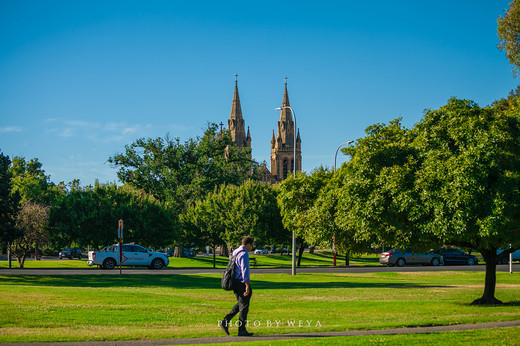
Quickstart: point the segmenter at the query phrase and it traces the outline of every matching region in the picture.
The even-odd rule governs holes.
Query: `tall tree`
[[[144,246],[161,247],[173,243],[178,231],[178,224],[167,204],[159,201],[143,191],[128,186],[118,187],[114,184],[96,184],[96,186],[83,188],[73,185],[71,191],[57,203],[55,204],[51,214],[50,223],[52,227],[51,238],[54,243],[60,246],[69,246],[74,243],[80,246],[93,246],[97,248],[115,242],[117,237],[116,226],[119,219],[123,219],[125,227],[125,240],[139,243]]]
[[[350,170],[351,178],[341,189],[342,198],[339,204],[338,223],[353,227],[360,238],[370,239],[397,246],[415,246],[419,251],[443,244],[476,249],[483,255],[486,263],[486,276],[483,296],[473,302],[477,304],[495,304],[500,302],[495,298],[496,276],[496,265],[499,259],[520,247],[520,158],[517,154],[520,150],[520,125],[517,111],[507,107],[480,107],[472,101],[450,99],[449,103],[437,110],[428,110],[421,121],[411,130],[406,130],[397,122],[369,128],[367,137],[359,140],[354,148],[347,148],[353,157],[346,169]],[[497,256],[497,248],[508,248],[511,243],[512,248]]]
[[[510,8],[506,11],[504,16],[498,18],[498,26],[497,30],[500,41],[498,48],[506,52],[506,57],[513,66],[513,71],[516,77],[518,77],[520,72],[520,0],[514,0],[509,4]]]
[[[305,247],[308,243],[308,234],[306,234],[308,227],[307,221],[312,208],[322,189],[326,184],[330,177],[330,173],[327,173],[322,167],[308,175],[305,173],[300,173],[295,177],[290,177],[283,181],[279,186],[278,204],[279,204],[284,227],[291,231],[295,231],[295,235],[299,248],[297,266],[300,266],[301,260]]]
[[[240,186],[230,185],[223,185],[208,194],[204,200],[196,203],[188,208],[184,220],[191,229],[192,242],[202,245],[209,244],[213,246],[222,245],[226,247],[238,244],[243,237],[247,235],[254,237],[256,242],[260,244],[283,242],[289,240],[289,234],[283,227],[276,197],[276,191],[272,185],[254,181],[247,181]]]
[[[32,159],[28,161],[22,157],[15,156],[12,160],[10,171],[12,178],[12,189],[13,193],[19,193],[23,201],[30,201],[47,205],[51,205],[59,196],[64,194],[64,184],[56,185],[50,181],[50,177],[46,175],[42,165],[37,158]]]
[[[337,217],[338,207],[338,203],[341,199],[340,192],[345,180],[348,179],[349,173],[346,169],[340,169],[329,177],[326,185],[320,191],[312,207],[306,214],[303,220],[306,225],[304,230],[307,241],[312,244],[322,247],[329,247],[334,246],[336,252],[345,254],[345,265],[349,266],[349,261],[352,254],[367,252],[371,245],[369,241],[364,241],[359,239],[355,236],[356,232],[354,228],[343,225],[339,226]]]
[[[11,243],[16,236],[15,220],[18,209],[19,198],[19,194],[12,192],[11,172],[9,170],[11,162],[9,157],[0,152],[0,243]]]
[[[196,200],[200,200],[217,186],[224,184],[240,185],[245,180],[257,177],[251,175],[257,165],[251,158],[250,148],[239,148],[232,143],[228,130],[222,133],[217,132],[217,124],[209,124],[202,138],[190,139],[181,145],[180,139],[172,140],[168,137],[153,139],[140,139],[130,145],[126,146],[124,154],[119,154],[109,158],[109,162],[119,169],[118,176],[120,180],[153,195],[160,200],[169,202],[180,212]]]
[[[16,227],[20,232],[14,241],[14,253],[17,259],[20,268],[24,267],[25,258],[30,252],[33,247],[38,248],[38,245],[46,242],[49,238],[49,233],[47,227],[49,216],[50,207],[29,201],[24,201],[16,219]]]
[[[495,298],[497,253],[498,248],[509,248],[510,243],[514,249],[520,248],[520,158],[517,154],[520,150],[520,125],[518,113],[501,112],[492,107],[481,108],[472,101],[451,99],[448,104],[436,111],[428,111],[423,119],[417,126],[418,136],[413,145],[421,152],[423,161],[416,175],[416,184],[429,215],[424,227],[424,233],[431,233],[441,238],[446,242],[458,246],[477,249],[483,256],[486,263],[486,276],[483,296],[473,303],[480,304],[494,304],[500,302]],[[509,252],[505,251],[503,257]]]

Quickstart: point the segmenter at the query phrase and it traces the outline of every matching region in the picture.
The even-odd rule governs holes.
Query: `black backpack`
[[[234,289],[235,265],[236,257],[237,257],[239,253],[243,252],[245,251],[240,251],[230,259],[226,269],[224,272],[221,282],[221,286],[223,290],[230,291]]]

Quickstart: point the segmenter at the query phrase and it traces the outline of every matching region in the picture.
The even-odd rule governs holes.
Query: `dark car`
[[[443,248],[434,252],[443,256],[444,262],[446,265],[455,264],[462,264],[473,265],[478,264],[478,258],[475,256],[467,254],[459,249],[451,248]]]
[[[76,247],[67,247],[60,251],[58,255],[59,259],[66,258],[72,259],[75,258],[81,259],[82,254],[80,249]]]

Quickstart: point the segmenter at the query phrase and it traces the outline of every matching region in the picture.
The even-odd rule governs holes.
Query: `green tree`
[[[16,227],[19,232],[18,236],[14,239],[14,254],[17,259],[20,268],[24,267],[25,258],[34,246],[38,250],[38,245],[46,242],[49,238],[49,233],[47,227],[49,216],[50,207],[29,201],[24,201],[16,219]],[[38,252],[36,252],[36,256],[38,256]]]
[[[132,241],[145,246],[160,247],[173,243],[178,230],[178,224],[167,204],[163,203],[141,190],[137,190],[128,186],[118,187],[114,184],[98,184],[94,187],[90,186],[82,188],[72,183],[70,192],[55,204],[51,214],[52,241],[59,246],[69,246],[73,243],[83,247],[89,245],[96,248],[114,243],[117,239],[117,224],[119,219],[124,219],[124,233],[125,241]]]
[[[19,193],[12,193],[11,173],[9,169],[11,163],[9,157],[0,152],[0,244],[3,243],[11,244],[16,235],[15,221],[19,206]]]
[[[359,253],[365,253],[370,247],[370,242],[358,240],[355,236],[356,230],[352,228],[342,228],[338,223],[338,219],[337,215],[338,209],[338,203],[341,199],[340,192],[345,180],[348,178],[347,169],[340,169],[331,176],[327,178],[327,183],[320,191],[317,198],[312,207],[306,214],[303,220],[307,226],[304,228],[305,237],[309,243],[322,247],[331,247],[335,238],[335,252],[345,254],[345,265],[349,266],[349,261],[352,254]]]
[[[42,165],[37,158],[32,159],[28,161],[25,158],[17,156],[13,158],[10,169],[10,173],[12,177],[12,189],[13,193],[18,193],[21,197],[22,201],[31,201],[37,203],[48,205],[51,205],[65,193],[65,186],[63,183],[56,185],[50,181],[50,177],[46,175]]]
[[[481,108],[472,101],[451,99],[448,104],[436,111],[428,111],[422,121],[416,126],[418,135],[413,145],[421,152],[422,164],[416,175],[416,184],[428,214],[423,233],[431,233],[448,243],[462,247],[478,249],[486,262],[486,273],[484,295],[473,303],[480,304],[494,304],[500,302],[495,298],[497,253],[498,248],[507,249],[511,243],[514,249],[520,248],[520,158],[518,154],[520,147],[520,126],[518,113],[511,116],[492,107]]]
[[[498,48],[506,52],[506,57],[513,66],[513,70],[515,77],[519,77],[520,59],[520,0],[514,0],[509,4],[510,8],[506,11],[504,16],[498,18],[498,26],[497,30],[500,41]]]
[[[341,190],[341,199],[338,205],[338,225],[356,230],[356,237],[400,247],[413,246],[419,251],[444,244],[475,249],[481,253],[486,263],[486,276],[483,297],[474,301],[475,305],[500,303],[495,297],[496,277],[496,265],[499,259],[520,247],[519,209],[520,205],[520,158],[517,154],[520,149],[520,129],[518,113],[512,113],[509,107],[480,107],[472,101],[450,99],[449,103],[438,110],[428,110],[421,121],[411,130],[404,129],[398,121],[370,127],[366,137],[358,141],[355,147],[346,149],[353,157],[347,166],[349,178]],[[498,256],[497,249],[508,248],[511,243],[513,248]]]
[[[243,237],[247,235],[254,237],[256,242],[260,244],[267,244],[271,242],[283,242],[288,240],[289,234],[283,227],[276,197],[276,191],[272,185],[250,180],[239,186],[231,185],[223,185],[208,194],[204,200],[196,203],[187,210],[184,220],[191,226],[192,241],[202,245],[209,244],[214,247],[220,245],[226,248],[238,244]]]
[[[343,231],[355,230],[355,238],[359,241],[389,246],[404,247],[413,246],[417,251],[428,249],[434,245],[437,238],[421,233],[425,211],[421,204],[419,195],[414,186],[415,178],[415,173],[418,168],[419,152],[411,145],[417,134],[401,126],[400,118],[387,124],[378,124],[368,127],[366,131],[367,136],[356,141],[356,146],[345,148],[344,151],[352,156],[351,162],[342,166],[339,172],[344,175],[343,185],[338,192],[339,196],[338,211],[336,223]]]
[[[304,172],[299,174],[295,177],[289,177],[282,182],[279,186],[278,204],[279,204],[284,227],[295,233],[296,241],[299,247],[297,266],[300,266],[301,260],[305,247],[308,243],[308,221],[312,216],[312,209],[322,189],[327,183],[330,178],[330,174],[321,167],[309,175]]]
[[[247,179],[255,178],[257,174],[251,175],[257,165],[251,158],[250,148],[239,148],[231,142],[230,132],[217,133],[217,124],[209,124],[202,138],[190,139],[182,145],[179,139],[172,140],[168,137],[153,139],[140,139],[130,145],[126,146],[124,154],[119,154],[109,158],[109,163],[118,168],[118,176],[121,181],[153,195],[161,201],[167,201],[179,212],[183,212],[187,206],[197,200],[203,199],[205,195],[221,184],[228,184],[239,185]]]

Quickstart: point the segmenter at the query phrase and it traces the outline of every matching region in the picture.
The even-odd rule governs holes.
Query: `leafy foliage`
[[[509,4],[510,8],[506,11],[504,16],[498,18],[498,26],[497,30],[500,41],[498,48],[501,50],[505,50],[507,59],[513,66],[513,71],[516,77],[519,77],[520,59],[520,0],[514,0]]]
[[[11,173],[9,169],[11,163],[9,157],[0,152],[0,243],[11,243],[16,236],[15,220],[18,210],[19,196],[18,192],[12,193]]]
[[[257,166],[255,162],[251,160],[251,153],[249,148],[239,148],[231,142],[231,136],[228,131],[218,134],[216,124],[209,124],[202,138],[191,139],[182,144],[179,139],[172,140],[168,137],[153,139],[140,139],[125,148],[125,153],[112,156],[109,160],[115,167],[119,167],[118,176],[121,181],[138,189],[142,189],[162,201],[167,201],[179,212],[184,211],[187,206],[196,201],[203,199],[205,195],[221,184],[228,184],[239,185],[247,179],[255,178],[257,174],[252,174]]]
[[[128,186],[118,187],[113,184],[102,185],[98,184],[94,187],[75,187],[65,196],[56,203],[51,213],[52,241],[60,246],[69,246],[73,243],[84,247],[90,245],[96,248],[117,242],[117,223],[119,219],[124,219],[124,241],[135,242],[145,246],[160,247],[173,243],[178,231],[178,224],[167,204],[159,201],[143,191],[136,190]]]
[[[16,219],[16,227],[19,231],[18,235],[14,240],[14,254],[16,257],[20,268],[23,268],[25,259],[31,250],[33,246],[46,242],[49,238],[49,234],[47,226],[49,215],[50,207],[40,204],[28,201],[24,201]]]
[[[476,249],[481,252],[486,262],[486,282],[484,296],[478,303],[496,303],[494,296],[496,264],[499,258],[496,253],[497,248],[508,248],[510,243],[514,249],[505,251],[503,256],[516,248],[520,248],[520,158],[517,154],[520,149],[520,127],[518,113],[515,109],[518,101],[513,99],[483,108],[471,101],[452,98],[446,105],[437,110],[428,110],[422,120],[411,130],[403,129],[398,119],[387,125],[376,125],[368,128],[366,137],[358,141],[355,147],[346,149],[353,157],[350,163],[342,168],[345,172],[345,183],[340,192],[337,221],[342,228],[355,230],[356,237],[400,247],[414,246],[415,250],[423,250],[443,244]]]

